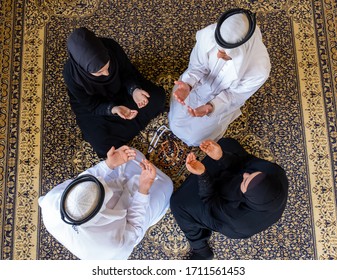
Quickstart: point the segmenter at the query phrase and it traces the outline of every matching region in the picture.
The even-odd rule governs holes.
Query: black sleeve
[[[205,204],[207,203],[211,203],[211,202],[217,195],[213,187],[212,186],[212,179],[207,171],[207,169],[204,173],[198,176],[199,194],[199,195],[201,199]]]
[[[242,157],[241,157],[236,154],[225,151],[223,151],[223,153],[222,157],[218,160],[217,159],[217,163],[222,169],[226,169],[230,167],[235,167],[239,166],[242,161]]]
[[[198,176],[199,191],[199,195],[201,199],[205,204],[214,205],[219,205],[223,202],[223,198],[213,186],[213,182],[215,178],[212,178],[206,168],[206,170],[204,173]],[[228,151],[223,151],[223,155],[220,159],[215,162],[219,166],[219,170],[222,171],[237,172],[237,170],[241,170],[246,163],[252,156],[248,154],[243,156],[240,156],[234,153],[226,152]]]
[[[72,80],[71,75],[67,74],[69,70],[69,65],[66,63],[63,74],[64,78],[70,97],[70,102],[74,102],[74,100],[87,110],[94,115],[101,115],[110,116],[112,115],[111,110],[116,104],[107,101],[102,97],[98,95],[88,95],[83,87],[79,85]]]
[[[136,68],[131,62],[127,55],[123,49],[115,40],[111,39],[103,38],[102,40],[105,45],[111,53],[117,59],[119,67],[119,72],[122,84],[127,90],[128,94],[132,95],[133,91],[137,88],[141,88],[141,82],[142,76]]]
[[[201,175],[198,176],[199,192],[200,199],[201,199],[205,207],[205,211],[207,211],[213,217],[222,217],[223,215],[223,206],[227,204],[225,200],[221,195],[217,193],[217,190],[213,187],[212,180],[207,171]]]
[[[199,195],[202,199],[208,196],[208,195],[212,193],[212,186],[210,177],[207,171],[207,169],[204,173],[198,176],[199,194]]]

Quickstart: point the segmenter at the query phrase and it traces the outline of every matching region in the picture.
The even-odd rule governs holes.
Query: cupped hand
[[[177,86],[173,94],[174,98],[180,103],[183,105],[185,105],[185,100],[189,94],[190,92],[190,86],[186,83],[182,81],[174,81],[175,85],[177,85]]]
[[[186,165],[187,170],[191,172],[192,174],[199,175],[203,174],[205,171],[205,167],[201,162],[197,160],[195,154],[192,152],[187,155],[185,166]]]
[[[207,139],[202,142],[199,147],[204,152],[210,157],[215,160],[219,160],[222,157],[223,153],[222,149],[220,145],[214,141],[210,139]]]
[[[137,88],[138,89],[135,89],[132,95],[135,102],[137,104],[138,108],[142,108],[146,106],[149,103],[148,98],[150,98],[150,94],[145,91]]]
[[[130,120],[135,118],[137,116],[138,112],[137,110],[132,110],[125,106],[121,105],[122,106],[116,106],[112,108],[112,113],[114,114],[118,114],[121,118]]]
[[[188,109],[188,113],[193,117],[202,117],[206,115],[207,115],[212,112],[213,108],[211,104],[207,104],[203,105],[194,109],[189,106],[187,107]]]
[[[151,187],[156,177],[156,169],[154,165],[149,161],[147,159],[143,159],[141,163],[140,164],[142,171],[140,176],[139,187],[139,192],[144,194],[148,194],[149,190]]]

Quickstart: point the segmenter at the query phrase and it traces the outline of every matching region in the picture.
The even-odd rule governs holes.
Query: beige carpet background
[[[65,41],[75,27],[86,26],[100,36],[113,37],[121,44],[135,64],[144,75],[166,89],[168,98],[174,81],[187,67],[189,54],[195,42],[196,31],[215,21],[228,8],[239,7],[249,9],[255,13],[271,58],[272,68],[270,77],[265,84],[244,106],[242,116],[231,125],[225,135],[238,139],[252,154],[278,162],[286,170],[290,183],[288,204],[281,220],[269,229],[246,240],[231,240],[219,234],[212,235],[211,244],[217,259],[337,259],[336,190],[337,145],[336,114],[337,53],[336,46],[337,6],[335,1],[324,0],[302,1],[284,0],[258,1],[254,0],[220,1],[182,1],[160,0],[146,1],[124,0],[74,0],[70,1],[36,0],[0,0],[0,83],[1,89],[0,110],[0,259],[76,259],[73,255],[55,240],[44,228],[37,203],[38,198],[56,185],[98,162],[89,145],[83,141],[70,108],[62,75],[63,66],[67,58]],[[159,126],[168,124],[166,113],[157,117],[130,144],[140,150],[170,177],[177,189],[188,174],[184,166],[184,158],[190,149],[169,133],[165,133],[154,150],[148,154],[149,144]],[[188,244],[169,210],[164,218],[149,230],[145,238],[135,249],[130,259],[184,259],[189,252]]]

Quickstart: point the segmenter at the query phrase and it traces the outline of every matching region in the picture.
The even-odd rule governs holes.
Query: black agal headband
[[[94,217],[99,211],[103,204],[105,193],[104,188],[102,184],[95,176],[88,174],[77,177],[76,179],[75,179],[67,186],[62,195],[60,203],[60,207],[61,219],[66,223],[71,225],[76,226],[80,225],[88,221]],[[89,181],[96,183],[99,188],[99,200],[97,204],[93,210],[85,217],[80,220],[75,220],[69,216],[65,209],[65,201],[69,192],[77,185],[83,182],[88,182]]]
[[[233,9],[229,10],[220,16],[215,31],[215,39],[218,45],[226,49],[230,49],[235,48],[243,44],[249,40],[253,34],[255,30],[256,26],[256,14],[253,13],[248,10],[243,9],[239,8],[235,8],[237,9]],[[228,18],[235,14],[239,14],[240,13],[245,13],[249,22],[249,29],[246,35],[240,42],[234,43],[229,43],[224,40],[221,35],[220,30],[222,23]]]

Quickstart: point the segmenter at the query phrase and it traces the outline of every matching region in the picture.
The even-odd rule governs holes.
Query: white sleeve
[[[217,115],[225,113],[229,114],[233,112],[239,108],[244,105],[245,101],[249,99],[265,82],[268,79],[270,67],[266,64],[265,68],[260,71],[259,70],[260,74],[252,73],[247,73],[241,80],[238,85],[234,88],[231,87],[219,93],[211,102],[214,108],[212,115]]]
[[[210,70],[209,71],[208,64],[208,55],[207,51],[203,45],[204,41],[200,37],[200,31],[198,31],[196,35],[196,43],[193,49],[190,56],[189,65],[185,72],[182,74],[181,79],[184,82],[188,84],[192,87],[204,76],[208,74]]]
[[[134,246],[134,241],[141,239],[144,235],[147,229],[145,223],[147,212],[149,207],[150,199],[150,194],[145,195],[138,191],[139,185],[139,179],[141,172],[141,168],[139,165],[140,163],[145,157],[141,152],[136,149],[136,156],[135,160],[130,161],[126,163],[123,167],[121,176],[125,176],[126,180],[123,182],[125,183],[123,197],[120,197],[121,201],[129,201],[126,207],[126,211],[125,224],[120,230],[119,236],[121,237],[120,242],[120,246],[126,247],[130,246]],[[129,190],[133,194],[131,198],[129,196]],[[119,175],[118,180],[121,179]]]
[[[126,218],[127,220],[126,231],[133,232],[134,235],[136,239],[143,236],[143,235],[147,229],[148,228],[144,228],[144,222],[146,217],[146,213],[149,207],[150,195],[141,194],[140,192],[136,192],[134,195],[132,200],[128,209]]]

